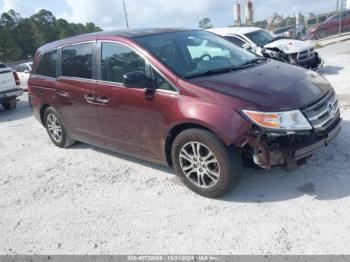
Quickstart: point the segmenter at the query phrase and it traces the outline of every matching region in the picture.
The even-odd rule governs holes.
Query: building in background
[[[234,25],[237,26],[241,26],[242,22],[241,24],[241,7],[240,3],[237,2],[234,6],[233,8],[234,16]]]
[[[247,0],[246,5],[246,25],[253,25],[254,21],[253,16],[253,1],[251,0]]]

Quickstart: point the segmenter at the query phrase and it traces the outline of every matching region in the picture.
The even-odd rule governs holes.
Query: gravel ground
[[[242,180],[235,190],[219,200],[212,200],[201,197],[189,191],[169,169],[102,150],[81,143],[69,149],[59,149],[51,143],[44,129],[32,116],[25,96],[20,98],[18,109],[12,112],[0,110],[0,254],[200,254],[346,254],[350,253],[350,99],[350,42],[344,42],[324,48],[320,52],[326,62],[323,72],[336,88],[342,103],[343,131],[331,145],[318,153],[304,166],[293,172],[286,172],[281,169],[262,171],[246,169]]]

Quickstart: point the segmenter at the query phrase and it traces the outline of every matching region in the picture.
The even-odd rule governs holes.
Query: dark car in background
[[[350,10],[344,10],[346,11],[342,12],[341,19],[339,13],[330,17],[324,22],[314,27],[308,29],[307,35],[309,39],[320,39],[324,38],[328,36],[339,32],[339,27],[341,24],[341,31],[343,32],[350,31]]]
[[[29,93],[35,117],[42,123],[53,143],[60,147],[68,147],[76,141],[80,141],[164,165],[171,165],[190,189],[206,197],[219,197],[238,181],[242,171],[242,158],[266,169],[276,166],[293,167],[302,163],[320,148],[330,143],[340,131],[341,120],[338,101],[334,90],[325,78],[314,72],[258,56],[234,45],[228,41],[211,33],[199,30],[171,29],[154,29],[107,32],[79,36],[58,41],[41,47],[35,56],[32,74],[29,80]]]

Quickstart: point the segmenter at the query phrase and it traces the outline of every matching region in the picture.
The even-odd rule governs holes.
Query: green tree
[[[206,29],[212,28],[213,27],[211,23],[211,19],[209,18],[203,18],[199,23],[199,28]]]
[[[14,29],[15,29],[22,19],[19,13],[17,13],[13,10],[9,10],[9,11],[2,14],[0,18],[0,59],[5,61],[13,58],[16,59],[20,58],[23,54],[20,47],[16,42]]]
[[[0,61],[5,62],[13,61],[21,59],[26,59],[29,57],[33,57],[37,48],[49,42],[76,35],[100,31],[102,30],[93,23],[81,24],[70,23],[63,19],[56,19],[54,15],[49,11],[44,9],[39,11],[31,17],[23,19],[20,14],[12,10],[10,10],[0,15]]]
[[[9,28],[13,28],[18,25],[18,24],[22,19],[22,18],[19,13],[17,13],[13,10],[12,9],[7,12],[5,12],[1,15],[0,20],[0,25]]]
[[[40,10],[39,12],[31,17],[29,18],[31,19],[32,33],[33,33],[35,46],[40,46],[44,44],[55,40],[58,39],[58,34],[56,30],[55,31],[54,23],[56,19],[50,11],[44,10]]]
[[[13,37],[20,48],[24,58],[32,57],[36,50],[37,46],[35,46],[35,42],[32,29],[33,30],[30,19],[26,18],[26,19],[21,20],[18,24],[14,29],[14,33]]]

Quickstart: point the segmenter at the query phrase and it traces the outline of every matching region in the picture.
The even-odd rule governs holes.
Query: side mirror
[[[150,80],[146,75],[144,72],[138,71],[133,72],[127,73],[123,75],[123,83],[125,87],[130,88],[138,88],[142,89],[145,88],[149,88],[151,87]]]
[[[24,73],[29,74],[30,72],[30,70],[25,70]]]
[[[253,49],[251,45],[247,43],[244,43],[242,46],[243,48],[249,51],[252,51]]]

